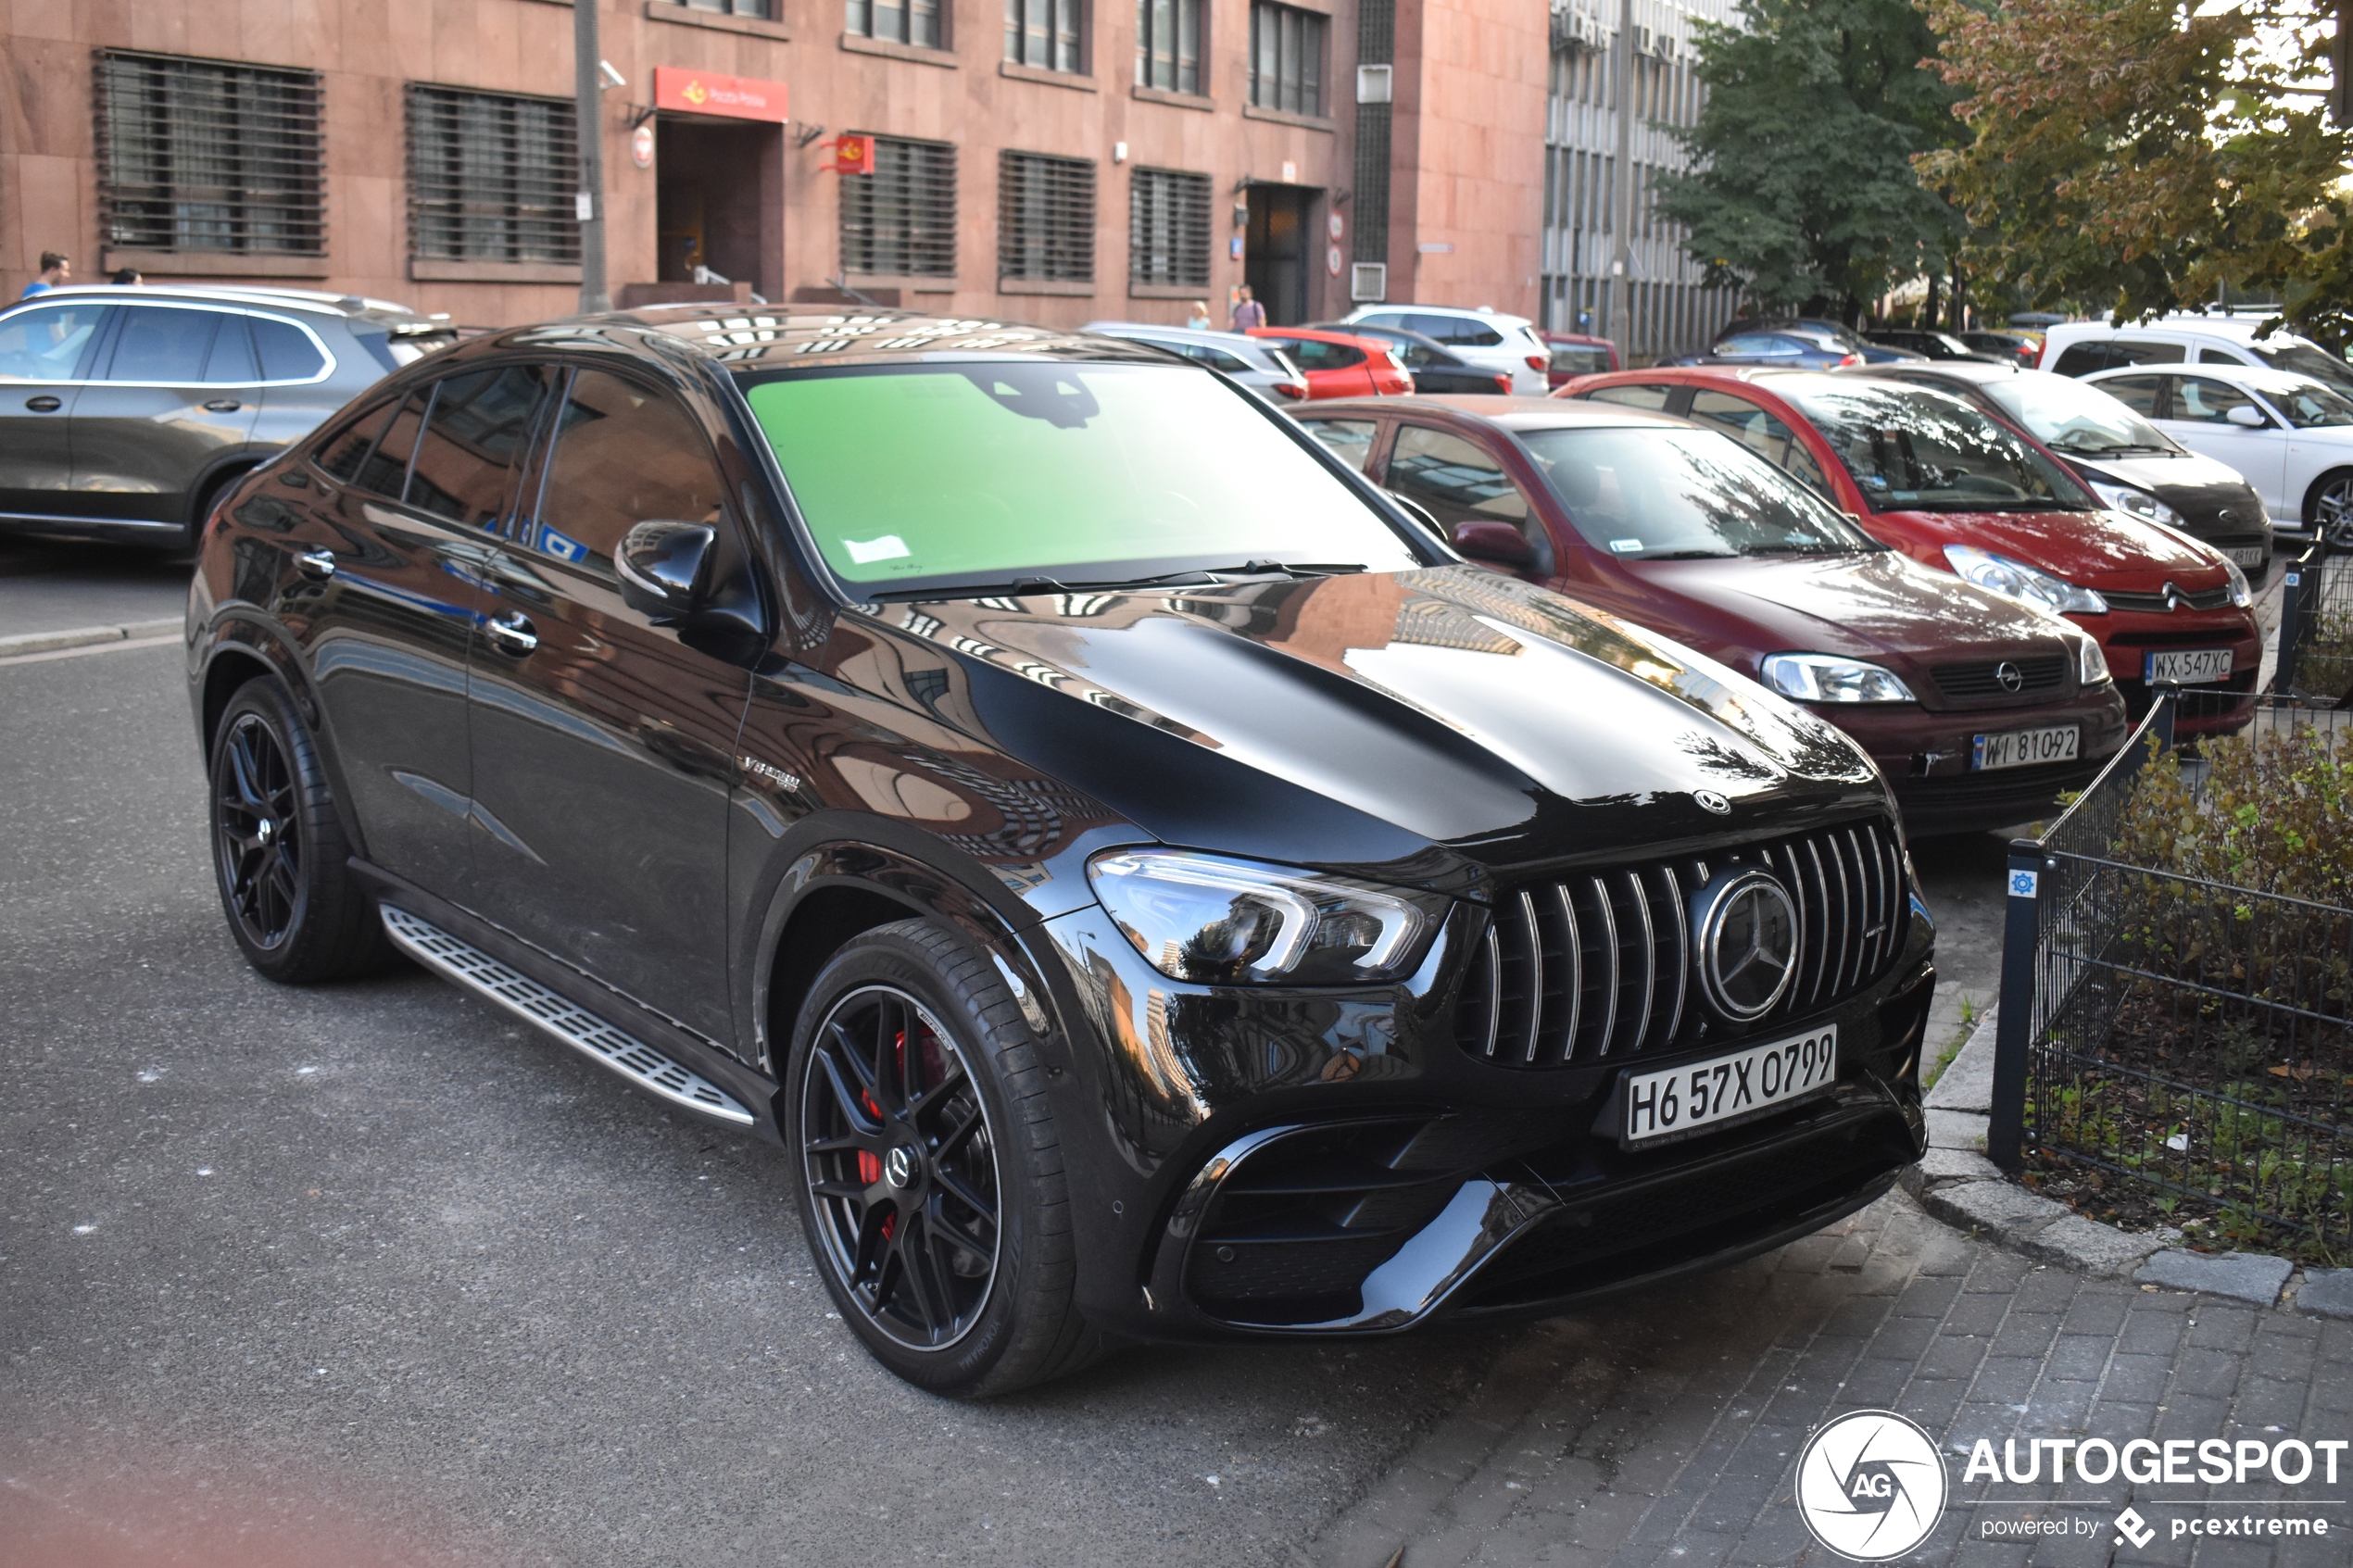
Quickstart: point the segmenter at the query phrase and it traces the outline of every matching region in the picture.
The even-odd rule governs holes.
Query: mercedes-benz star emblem
[[[1704,809],[1718,815],[1730,815],[1731,809],[1730,801],[1719,794],[1711,791],[1702,790],[1693,792],[1693,799]]]
[[[903,1145],[891,1148],[884,1161],[884,1173],[887,1180],[891,1186],[903,1189],[912,1185],[914,1179],[914,1160],[909,1148]]]
[[[1782,998],[1793,978],[1798,958],[1796,911],[1791,897],[1778,881],[1761,872],[1746,872],[1726,881],[1704,905],[1698,944],[1702,979],[1711,1003],[1729,1019],[1744,1022],[1761,1017]]]
[[[1995,667],[1994,674],[1997,681],[2007,692],[2015,693],[2022,690],[2025,675],[2018,664],[2004,660]]]
[[[1857,1411],[1831,1420],[1812,1435],[1798,1461],[1794,1495],[1804,1524],[1822,1545],[1843,1557],[1862,1562],[1883,1562],[1908,1554],[1931,1534],[1945,1506],[1948,1482],[1943,1460],[1925,1430],[1906,1417],[1885,1411]]]

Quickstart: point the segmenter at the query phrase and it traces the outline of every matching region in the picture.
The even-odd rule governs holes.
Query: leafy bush
[[[2204,778],[2192,784],[2177,753],[2163,754],[2140,771],[2119,822],[2112,858],[2132,865],[2262,893],[2344,908],[2353,904],[2353,751],[2335,732],[2303,723],[2283,730],[2251,732],[2207,745]]]

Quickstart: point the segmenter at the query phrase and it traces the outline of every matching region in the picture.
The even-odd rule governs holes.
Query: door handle
[[[491,644],[500,651],[515,658],[525,657],[536,648],[538,641],[533,623],[520,612],[509,611],[490,618],[485,623],[484,632]]]
[[[46,412],[55,411],[61,408],[61,399],[53,395],[43,395],[28,398],[23,406],[30,410],[39,412]]]
[[[310,549],[296,555],[295,563],[301,575],[314,582],[325,582],[333,576],[337,569],[336,561],[332,552],[322,547]]]
[[[221,398],[206,402],[203,406],[206,410],[217,413],[231,413],[240,410],[242,404],[239,400],[233,398]]]

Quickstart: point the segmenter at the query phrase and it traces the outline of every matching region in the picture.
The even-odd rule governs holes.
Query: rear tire
[[[988,960],[942,924],[910,919],[855,936],[819,972],[799,1015],[780,1109],[800,1216],[820,1273],[847,1323],[877,1360],[908,1383],[957,1399],[1000,1394],[1077,1371],[1104,1348],[1075,1307],[1076,1272],[1065,1169],[1046,1091],[1047,1076],[1019,1009]]]
[[[2324,539],[2334,547],[2353,547],[2353,470],[2342,470],[2324,474],[2313,486],[2307,498],[2305,519],[2316,540]]]
[[[317,747],[283,684],[274,676],[258,676],[237,689],[226,703],[215,731],[211,751],[209,815],[214,872],[231,932],[248,962],[264,976],[280,984],[303,985],[365,972],[382,967],[391,954],[374,901],[349,868],[350,847],[342,828]]]

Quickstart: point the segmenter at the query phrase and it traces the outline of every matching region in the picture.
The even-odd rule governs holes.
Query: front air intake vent
[[[1900,844],[1889,824],[1877,820],[1723,852],[1590,872],[1504,893],[1474,956],[1456,1014],[1457,1044],[1474,1057],[1503,1066],[1542,1068],[1580,1066],[1661,1051],[1696,1037],[1713,1017],[1716,1028],[1747,1030],[1833,1005],[1882,975],[1900,950],[1906,903]],[[1710,1013],[1703,997],[1694,904],[1703,893],[1749,871],[1763,872],[1788,897],[1794,945],[1787,987],[1764,1013],[1737,1025]]]

